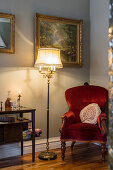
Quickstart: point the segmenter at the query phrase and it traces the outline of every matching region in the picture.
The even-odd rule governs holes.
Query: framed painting
[[[0,53],[14,53],[15,51],[15,16],[11,14],[4,13],[0,13]]]
[[[37,57],[38,52],[38,48],[57,48],[61,50],[61,59],[64,66],[82,66],[82,27],[83,21],[81,20],[68,19],[59,17],[54,17],[45,15],[41,15],[37,13],[36,12],[35,21],[35,60],[38,56]]]

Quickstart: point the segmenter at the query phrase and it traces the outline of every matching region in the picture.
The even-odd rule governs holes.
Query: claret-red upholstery
[[[68,104],[69,108],[68,112],[65,113],[62,118],[62,125],[60,130],[61,134],[61,138],[60,136],[61,141],[62,159],[65,157],[66,141],[72,141],[72,145],[71,147],[73,148],[74,143],[78,141],[83,142],[92,142],[101,143],[102,149],[102,157],[104,161],[105,159],[105,147],[107,139],[106,137],[105,130],[105,125],[104,121],[106,118],[106,116],[105,109],[108,98],[108,91],[104,88],[99,86],[89,85],[82,85],[84,86],[79,86],[71,88],[65,91],[65,98]],[[92,103],[97,103],[99,106],[101,110],[101,113],[98,118],[98,122],[97,124],[83,123],[81,122],[80,117],[80,112],[83,108]],[[103,125],[104,122],[104,127]]]

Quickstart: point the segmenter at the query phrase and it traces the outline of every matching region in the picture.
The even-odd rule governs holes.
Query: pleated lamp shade
[[[50,67],[61,68],[63,67],[60,56],[60,50],[55,48],[39,48],[38,51],[38,55],[34,66],[37,67],[43,67],[41,68],[46,67]]]

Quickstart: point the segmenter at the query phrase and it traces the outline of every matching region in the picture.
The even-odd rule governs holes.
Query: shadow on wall
[[[59,69],[56,73],[57,80],[56,78],[55,81],[55,86],[59,85],[60,83],[60,87],[66,89],[66,88],[70,88],[76,86],[85,84],[83,83],[85,82],[89,82],[89,75],[87,74],[87,70],[86,72],[86,76],[85,73],[84,68],[83,70],[80,66],[80,68],[75,68],[71,67],[73,68],[69,67],[71,68],[67,68]]]

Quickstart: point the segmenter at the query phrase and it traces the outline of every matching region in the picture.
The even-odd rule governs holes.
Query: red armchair
[[[61,135],[60,137],[61,141],[61,146],[62,158],[64,161],[65,155],[66,145],[66,141],[72,141],[71,148],[72,150],[74,145],[76,141],[83,142],[90,142],[101,143],[102,159],[104,161],[105,161],[106,143],[107,140],[106,135],[105,121],[106,119],[105,108],[108,98],[108,92],[105,88],[98,86],[88,85],[84,85],[82,86],[74,87],[69,89],[65,91],[65,98],[67,102],[69,107],[69,111],[65,113],[62,117],[62,124],[60,129]],[[82,123],[79,115],[81,110],[86,106],[92,103],[97,103],[99,106],[102,112],[99,116],[98,119],[98,123],[96,124]]]

